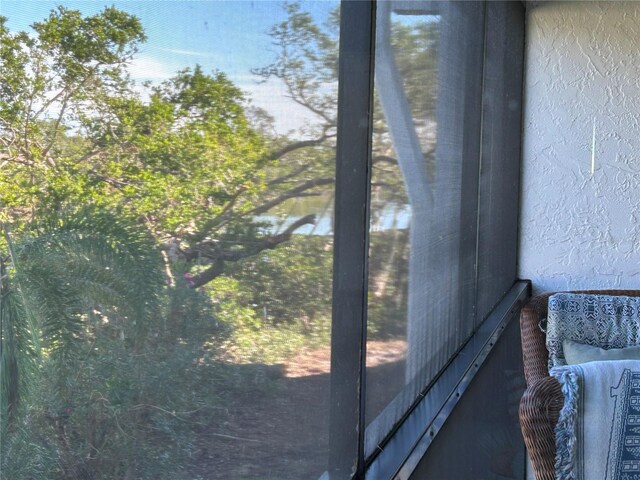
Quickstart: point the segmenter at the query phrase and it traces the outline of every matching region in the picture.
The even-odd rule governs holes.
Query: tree
[[[89,117],[100,115],[105,110],[104,100],[112,96],[123,95],[127,90],[125,67],[145,37],[140,24],[136,18],[114,8],[107,8],[99,15],[83,18],[78,11],[58,7],[47,20],[33,24],[34,35],[25,32],[11,33],[6,27],[6,18],[0,17],[0,67],[3,73],[0,82],[0,160],[3,166],[0,183],[4,220],[20,220],[33,219],[37,209],[44,205],[50,208],[61,201],[58,197],[78,188],[58,173],[72,170],[76,164],[88,161],[95,152],[81,141],[70,144],[66,134],[73,128],[80,130]]]
[[[34,24],[35,35],[8,32],[2,20],[0,66],[5,73],[0,81],[0,145],[2,208],[4,220],[20,224],[39,215],[50,215],[60,209],[88,202],[119,207],[144,220],[159,242],[165,244],[169,258],[210,266],[196,273],[191,283],[197,288],[223,273],[226,265],[286,242],[300,226],[316,221],[308,215],[277,235],[267,235],[268,225],[255,219],[293,198],[315,195],[334,180],[325,167],[321,176],[305,161],[315,156],[314,152],[303,159],[294,156],[301,149],[318,148],[331,135],[326,133],[319,139],[283,144],[282,138],[268,141],[250,126],[243,94],[221,73],[205,74],[200,67],[179,71],[173,79],[150,89],[149,101],[141,99],[126,74],[127,64],[145,37],[138,19],[111,7],[96,15],[84,18],[78,12],[59,7],[45,21]]]
[[[332,177],[300,178],[308,166],[284,169],[278,160],[307,145],[269,148],[266,140],[250,126],[243,107],[244,96],[221,72],[209,77],[197,66],[193,71],[187,69],[181,72],[172,80],[154,88],[149,104],[129,99],[123,104],[117,103],[113,122],[102,124],[99,142],[111,144],[114,151],[108,157],[118,156],[120,165],[130,163],[118,181],[126,183],[125,187],[113,193],[129,195],[123,200],[148,221],[160,239],[164,239],[171,258],[210,266],[191,278],[193,286],[197,288],[225,272],[225,263],[238,261],[286,242],[300,226],[316,221],[312,216],[302,217],[282,232],[271,235],[263,234],[269,225],[256,219],[290,199],[313,195],[318,189],[332,182]]]
[[[387,216],[399,207],[410,207],[412,216],[420,221],[411,221],[409,238],[372,232],[370,255],[370,285],[375,289],[370,298],[371,321],[369,331],[399,331],[398,324],[407,325],[407,336],[410,343],[425,345],[425,335],[437,342],[435,335],[428,336],[434,320],[445,322],[449,317],[441,312],[434,312],[425,291],[427,281],[431,291],[435,282],[434,265],[441,273],[449,270],[440,263],[449,258],[434,239],[433,231],[442,234],[443,211],[450,211],[459,192],[450,183],[460,165],[447,166],[447,161],[436,162],[436,148],[437,108],[448,108],[442,100],[438,101],[438,66],[440,23],[435,16],[420,22],[403,22],[392,18],[391,3],[379,6],[376,64],[376,84],[373,123],[372,220]],[[324,82],[337,83],[337,50],[331,42],[337,29],[337,12],[323,30],[306,14],[297,3],[286,6],[290,17],[272,30],[272,35],[280,53],[278,63],[259,72],[265,76],[275,76],[284,82],[291,97],[312,112],[324,113],[329,102]],[[408,382],[424,367],[423,348],[410,348],[407,375]],[[385,304],[394,294],[388,289],[389,299],[383,299],[378,293],[394,274],[394,284],[401,286],[392,302],[397,321],[390,320]],[[319,114],[323,131],[331,131],[336,127],[334,117]],[[453,217],[446,226],[448,231],[458,219]],[[379,317],[386,318],[389,326],[384,326]],[[439,347],[433,344],[427,351],[436,351]],[[384,257],[384,263],[375,257],[381,253]],[[449,284],[443,281],[441,288],[447,289]],[[398,270],[395,260],[402,259]],[[403,273],[409,277],[408,283]]]
[[[283,82],[292,100],[312,113],[318,122],[293,135],[266,134],[267,129],[259,128],[243,94],[221,73],[205,74],[200,67],[183,70],[167,83],[149,88],[149,99],[142,98],[127,76],[128,63],[146,37],[137,18],[111,7],[91,17],[82,17],[79,12],[59,7],[45,21],[34,24],[34,34],[8,32],[2,20],[0,66],[4,73],[0,81],[0,185],[4,220],[20,222],[89,201],[99,204],[118,205],[143,219],[166,250],[168,259],[200,264],[191,283],[197,288],[223,273],[226,265],[287,242],[300,226],[316,221],[308,215],[277,236],[266,233],[275,229],[256,218],[277,212],[282,204],[294,198],[323,195],[330,203],[333,180],[337,89],[337,10],[323,27],[318,25],[296,2],[285,6],[289,18],[272,29],[271,36],[279,53],[277,62],[255,71],[265,80],[274,77]],[[374,201],[405,203],[401,179],[384,123],[377,108],[373,195]],[[433,47],[416,40],[431,35],[429,26],[404,27],[396,24],[400,69],[408,72],[406,83],[413,92],[434,69],[411,69],[411,65],[433,63]],[[416,119],[432,103],[415,98]]]

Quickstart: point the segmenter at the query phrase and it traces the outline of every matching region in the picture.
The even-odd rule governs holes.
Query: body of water
[[[256,221],[265,222],[272,225],[266,228],[267,233],[276,234],[283,231],[296,221],[305,215],[313,213],[317,214],[317,221],[315,225],[305,225],[296,230],[296,234],[317,235],[326,236],[333,235],[333,211],[309,211],[303,214],[298,212],[294,215],[281,216],[275,215],[261,215],[256,217]],[[409,229],[412,213],[410,205],[389,204],[383,208],[372,213],[370,225],[370,231],[374,232],[398,229]]]

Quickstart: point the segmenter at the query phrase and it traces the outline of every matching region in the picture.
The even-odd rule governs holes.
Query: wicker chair
[[[552,292],[533,297],[523,308],[520,317],[524,370],[527,387],[521,400],[519,414],[521,427],[525,442],[531,461],[536,480],[555,480],[554,466],[556,453],[554,431],[563,402],[560,386],[554,377],[550,377],[548,371],[548,352],[546,348],[545,335],[539,326],[541,320],[547,317],[548,297],[557,292]],[[640,296],[640,290],[590,290],[573,292],[609,295]]]

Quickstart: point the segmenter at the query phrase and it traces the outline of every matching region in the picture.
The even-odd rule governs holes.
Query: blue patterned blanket
[[[549,352],[549,368],[566,365],[562,345],[563,340],[569,340],[584,344],[597,346],[605,349],[618,348],[635,345],[640,345],[640,297],[613,296],[603,295],[560,293],[550,296],[548,306],[548,316],[546,341]]]
[[[561,382],[564,399],[564,403],[556,429],[556,479],[561,480],[640,480],[640,361],[636,360],[594,362],[553,368],[550,372]]]

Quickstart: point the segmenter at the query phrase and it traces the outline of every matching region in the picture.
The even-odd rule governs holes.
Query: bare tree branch
[[[214,247],[210,249],[205,247],[204,245],[184,252],[186,258],[193,259],[201,255],[213,260],[212,266],[197,275],[189,279],[189,286],[192,288],[197,288],[211,281],[224,273],[225,262],[235,262],[253,256],[262,251],[276,248],[279,245],[290,240],[293,233],[303,225],[311,224],[315,224],[316,220],[316,215],[312,214],[299,219],[282,232],[276,235],[265,237],[257,241],[250,246],[237,250],[224,250]]]
[[[374,165],[378,163],[387,163],[395,165],[399,164],[398,163],[397,159],[393,157],[385,155],[377,155],[372,158],[372,162]]]
[[[277,197],[271,200],[266,202],[250,211],[248,215],[258,215],[266,212],[278,205],[289,199],[299,197],[304,192],[312,188],[333,183],[335,178],[331,177],[326,177],[324,178],[318,178],[309,180],[283,193]]]
[[[193,242],[201,242],[215,229],[219,229],[233,219],[232,210],[240,197],[246,190],[246,188],[240,188],[233,196],[218,215],[212,219],[208,220],[199,230],[199,232],[195,233],[190,236],[190,240]]]
[[[306,164],[308,165],[303,165],[297,169],[290,173],[276,178],[269,181],[267,183],[268,186],[272,186],[284,183],[293,178],[294,178],[303,173],[310,168],[310,165]]]
[[[55,163],[53,160],[48,154],[50,150],[53,146],[57,138],[60,125],[63,117],[66,111],[71,94],[64,97],[64,99],[61,105],[60,110],[54,125],[53,130],[49,144],[45,148],[42,153],[43,156],[47,162],[50,166],[55,167]]]
[[[225,261],[229,261],[234,262],[256,254],[267,249],[272,249],[284,242],[289,241],[293,233],[299,228],[304,225],[316,223],[316,214],[311,214],[302,217],[288,227],[282,232],[276,235],[265,237],[254,243],[250,246],[237,250],[220,250],[220,258]]]
[[[191,278],[189,284],[190,288],[197,288],[202,286],[211,281],[219,276],[224,273],[224,261],[219,260],[198,275]]]
[[[324,134],[316,139],[313,139],[296,142],[289,144],[282,148],[273,152],[269,156],[269,160],[276,160],[281,158],[291,152],[301,149],[320,145],[328,139],[335,135],[331,135]]]

